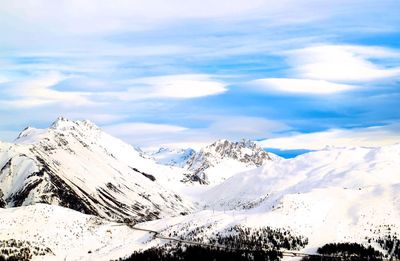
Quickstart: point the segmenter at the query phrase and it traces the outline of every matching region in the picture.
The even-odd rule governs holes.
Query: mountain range
[[[243,229],[249,233],[275,233],[292,242],[291,249],[306,253],[315,253],[317,247],[333,242],[356,242],[366,245],[370,245],[387,254],[388,250],[378,243],[380,239],[394,238],[400,231],[400,144],[374,148],[330,148],[304,154],[292,159],[285,159],[265,151],[255,142],[247,140],[235,141],[219,140],[198,150],[190,149],[161,148],[155,151],[142,151],[106,133],[90,121],[73,121],[60,117],[47,129],[25,128],[13,143],[0,142],[0,251],[7,248],[10,256],[17,253],[34,259],[103,260],[123,258],[134,252],[165,245],[166,242],[145,231],[135,230],[123,224],[157,231],[164,236],[169,236],[211,244],[217,239],[223,242],[230,235],[240,234]]]

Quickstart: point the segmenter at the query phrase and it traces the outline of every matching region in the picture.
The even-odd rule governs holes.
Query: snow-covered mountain
[[[183,149],[179,149],[167,148],[163,147],[155,151],[147,153],[148,156],[156,161],[157,163],[165,165],[183,167],[186,165],[188,160],[195,154],[195,150],[191,149],[192,148]]]
[[[207,190],[207,186],[202,188],[195,186],[198,184],[205,185],[209,185],[213,186],[219,184],[228,178],[237,173],[250,170],[259,167],[267,162],[280,160],[280,157],[274,154],[266,152],[255,143],[249,140],[233,141],[223,140],[219,140],[196,151],[190,148],[186,149],[166,148],[164,147],[154,151],[140,153],[145,158],[153,159],[158,163],[166,166],[177,167],[181,169],[180,173],[173,176],[168,176],[167,184],[176,187],[188,187],[192,189]],[[186,186],[181,184],[180,183],[186,184]]]
[[[161,235],[207,243],[224,242],[231,237],[252,237],[264,233],[277,235],[283,240],[287,237],[301,243],[293,248],[302,252],[315,253],[316,248],[332,242],[357,242],[366,246],[370,245],[384,253],[389,253],[379,242],[386,242],[400,233],[400,144],[378,148],[330,149],[306,154],[293,159],[269,161],[261,167],[235,175],[219,185],[212,187],[198,198],[208,205],[207,209],[195,211],[185,216],[168,217],[138,224],[137,227],[159,231]],[[33,206],[7,209],[0,209],[0,238],[27,241],[32,246],[38,245],[51,250],[45,256],[72,260],[81,259],[104,259],[124,257],[136,250],[142,250],[154,246],[166,244],[170,241],[154,238],[154,234],[143,231],[137,231],[91,216],[54,206],[38,204]],[[33,219],[39,226],[28,226]]]
[[[247,216],[249,224],[258,224],[282,227],[289,227],[310,238],[310,247],[320,246],[329,242],[356,242],[367,243],[368,239],[400,232],[400,144],[378,148],[357,148],[331,149],[305,154],[292,159],[278,161],[248,172],[235,175],[223,183],[207,191],[203,198],[207,205],[215,209],[237,209],[237,216]]]
[[[13,207],[38,203],[46,203],[67,207],[81,212],[111,219],[131,218],[137,220],[147,220],[189,212],[193,208],[191,202],[159,184],[157,175],[168,175],[173,169],[157,164],[151,160],[141,157],[140,153],[131,146],[107,134],[89,121],[71,121],[60,117],[49,129],[41,129],[27,128],[19,135],[14,144],[0,143],[0,189],[7,207]]]
[[[332,242],[356,242],[372,246],[386,253],[378,243],[378,239],[388,239],[400,233],[400,144],[378,148],[335,148],[309,153],[290,159],[269,162],[261,167],[250,171],[236,174],[222,183],[211,188],[200,196],[207,209],[187,216],[176,218],[171,218],[149,222],[149,226],[161,230],[176,231],[180,234],[192,235],[196,228],[203,228],[206,237],[236,225],[257,228],[268,227],[277,228],[286,228],[294,234],[308,238],[308,244],[303,252],[315,253],[316,248]]]
[[[242,140],[237,142],[233,142],[226,140],[219,140],[203,148],[198,152],[192,155],[187,162],[186,167],[189,171],[188,180],[198,182],[202,184],[217,184],[225,180],[234,174],[246,170],[262,166],[264,164],[268,161],[274,160],[278,158],[278,156],[267,153],[253,142],[249,140]]]
[[[207,203],[216,207],[220,206],[231,210],[240,207],[251,207],[257,202],[267,209],[272,208],[283,197],[290,195],[297,195],[312,192],[318,190],[338,190],[343,192],[368,190],[377,186],[381,187],[395,185],[400,182],[400,144],[378,148],[335,148],[304,154],[292,159],[283,159],[250,171],[236,175],[219,185],[209,190],[203,198]],[[333,196],[337,196],[337,191]]]
[[[154,233],[135,230],[112,221],[131,218],[141,223],[135,226],[159,231],[160,235],[206,243],[227,242],[231,239],[247,240],[261,235],[268,239],[272,233],[283,242],[289,240],[296,243],[294,250],[315,253],[316,248],[331,242],[356,242],[371,246],[386,253],[379,243],[400,234],[400,144],[376,148],[331,148],[302,155],[292,159],[283,159],[266,152],[250,141],[231,142],[224,140],[218,141],[196,152],[191,151],[161,149],[151,156],[105,133],[89,121],[70,121],[60,117],[49,129],[26,128],[13,143],[0,143],[0,249],[12,249],[16,252],[29,250],[32,257],[40,257],[73,260],[99,260],[118,259],[136,251],[170,242],[155,237]],[[259,241],[267,246],[272,242]],[[186,178],[193,182],[182,182]]]

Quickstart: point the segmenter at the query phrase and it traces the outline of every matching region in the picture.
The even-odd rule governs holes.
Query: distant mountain
[[[165,231],[183,238],[204,238],[205,243],[212,236],[224,234],[231,235],[232,231],[231,226],[248,226],[254,228],[270,227],[289,230],[296,235],[307,238],[307,245],[301,252],[315,253],[315,249],[328,243],[341,242],[357,242],[366,246],[370,245],[386,254],[392,249],[394,240],[400,233],[400,144],[376,148],[333,148],[301,155],[293,159],[283,159],[276,161],[269,161],[261,167],[236,174],[225,181],[208,189],[197,197],[205,209],[183,217],[165,219],[153,222],[147,226],[161,231]]]
[[[163,147],[155,151],[145,152],[140,153],[143,157],[155,160],[159,164],[179,168],[184,172],[178,173],[173,177],[168,176],[168,181],[165,176],[160,178],[171,185],[178,186],[182,186],[176,182],[197,185],[195,184],[208,185],[215,185],[220,183],[235,174],[262,166],[264,163],[282,159],[274,154],[266,152],[255,143],[249,140],[233,141],[223,140],[219,140],[202,148],[198,152],[191,148],[185,149],[167,148]],[[173,180],[173,184],[169,181]]]
[[[219,140],[203,148],[198,152],[192,155],[188,160],[186,164],[186,167],[189,172],[188,177],[188,181],[197,182],[204,184],[216,184],[221,182],[233,175],[241,171],[247,170],[261,166],[268,161],[277,160],[279,157],[265,151],[250,140],[243,140],[236,142],[225,140]]]
[[[148,156],[156,161],[157,163],[165,165],[183,167],[186,165],[188,160],[195,154],[195,150],[191,149],[192,148],[184,149],[177,149],[167,148],[163,147],[153,152],[147,153]]]
[[[400,144],[378,148],[333,148],[301,155],[295,158],[277,161],[272,164],[267,164],[259,168],[235,175],[221,184],[207,191],[204,200],[210,205],[227,209],[250,208],[261,206],[267,211],[277,207],[282,200],[289,198],[296,200],[303,200],[304,195],[308,195],[306,199],[315,200],[321,197],[312,197],[313,193],[317,194],[326,192],[330,202],[342,195],[346,200],[346,204],[361,204],[360,198],[350,198],[351,194],[357,195],[376,192],[375,188],[383,191],[387,186],[389,195],[395,196],[388,187],[400,185]],[[306,203],[312,207],[312,203]],[[328,195],[330,190],[332,194]]]
[[[67,207],[87,214],[91,214],[110,219],[118,219],[131,218],[137,221],[150,220],[167,216],[190,212],[193,208],[191,203],[179,195],[160,185],[156,179],[157,174],[171,172],[170,168],[157,164],[152,160],[141,157],[139,152],[129,145],[107,134],[89,121],[71,121],[60,117],[49,129],[41,129],[27,128],[19,135],[14,144],[0,143],[0,190],[3,194],[2,199],[8,207],[13,207],[38,203],[52,204]]]

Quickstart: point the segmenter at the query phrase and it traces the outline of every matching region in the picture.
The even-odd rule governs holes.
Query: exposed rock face
[[[189,176],[189,180],[199,182],[203,184],[209,184],[209,178],[206,172],[207,169],[211,168],[223,163],[228,160],[234,160],[243,164],[241,165],[257,167],[263,165],[266,161],[274,159],[269,154],[250,140],[242,140],[237,142],[233,142],[226,140],[219,140],[205,147],[193,155],[191,157],[187,162],[187,169],[193,174]]]
[[[0,188],[0,208],[4,208],[6,206],[6,202],[3,200],[3,196],[4,196]]]
[[[6,204],[11,207],[41,203],[57,205],[73,209],[85,213],[116,220],[128,218],[138,221],[149,220],[191,211],[192,207],[191,203],[178,195],[156,183],[154,178],[146,168],[155,163],[149,159],[145,159],[131,146],[105,133],[99,128],[89,121],[70,121],[64,118],[60,118],[47,129],[26,128],[18,137],[15,144],[0,143],[0,188],[4,196],[0,196],[0,207]],[[163,166],[159,166],[161,171]]]

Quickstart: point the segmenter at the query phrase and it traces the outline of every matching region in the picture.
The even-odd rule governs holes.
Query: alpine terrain
[[[237,141],[219,140],[199,150],[163,148],[152,152],[141,151],[108,134],[89,121],[73,121],[60,117],[47,129],[25,128],[13,143],[0,143],[0,256],[22,259],[89,260],[132,259],[169,253],[173,256],[198,248],[218,247],[226,252],[247,250],[240,255],[254,261],[260,252],[267,253],[270,259],[277,260],[284,253],[314,254],[328,248],[330,243],[351,243],[361,249],[374,248],[374,255],[399,255],[396,238],[400,232],[400,144],[380,147],[330,148],[301,155],[291,159],[285,159],[263,150],[256,142],[245,140]]]

